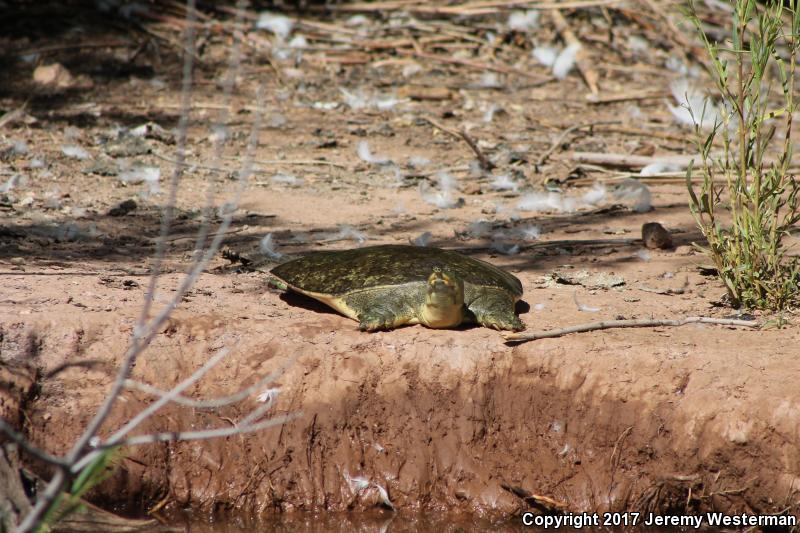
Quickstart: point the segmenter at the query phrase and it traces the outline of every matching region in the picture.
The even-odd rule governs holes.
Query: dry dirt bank
[[[380,334],[360,334],[349,320],[314,309],[312,304],[266,292],[260,274],[235,277],[208,275],[135,368],[136,378],[165,389],[177,383],[222,346],[232,347],[232,354],[190,393],[198,398],[232,391],[297,358],[278,382],[280,393],[273,413],[300,412],[298,419],[262,433],[202,443],[160,445],[130,450],[101,497],[141,506],[166,498],[173,505],[251,513],[296,510],[340,510],[380,505],[380,492],[374,488],[355,493],[353,477],[361,476],[387,490],[391,503],[399,509],[458,510],[482,513],[513,513],[527,506],[501,486],[507,484],[562,501],[572,510],[645,509],[709,509],[774,512],[790,506],[800,483],[800,393],[790,377],[800,372],[797,330],[754,332],[691,326],[678,329],[610,331],[508,347],[490,330],[432,331],[417,326]],[[99,403],[138,310],[136,291],[108,288],[102,298],[116,305],[113,313],[91,304],[93,293],[82,291],[83,309],[59,302],[82,277],[56,271],[28,297],[34,309],[20,317],[3,308],[1,348],[4,360],[32,359],[46,373],[68,362],[92,361],[89,368],[74,367],[40,380],[40,395],[28,404],[25,429],[36,443],[54,453],[64,451]],[[201,428],[233,421],[239,413],[175,408],[158,415],[145,429]],[[150,400],[144,394],[128,392],[113,419],[116,426]],[[552,290],[555,308],[570,301],[569,289]],[[535,310],[522,316],[531,326],[537,323]]]

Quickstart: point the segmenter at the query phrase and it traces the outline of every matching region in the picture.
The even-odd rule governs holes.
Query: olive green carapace
[[[420,323],[436,328],[457,326],[463,322],[474,322],[496,329],[520,330],[525,328],[514,312],[515,302],[522,296],[522,284],[516,277],[486,262],[464,256],[458,252],[434,248],[398,245],[383,245],[342,251],[318,252],[277,266],[270,272],[291,289],[316,299],[332,307],[346,316],[359,321],[362,330],[389,329],[403,325]]]

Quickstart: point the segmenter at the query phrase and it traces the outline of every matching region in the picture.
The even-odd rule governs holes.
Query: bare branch
[[[187,21],[183,70],[183,78],[181,92],[181,111],[176,142],[176,164],[171,180],[169,194],[162,218],[159,243],[157,243],[154,263],[142,310],[137,322],[130,345],[125,355],[114,383],[103,403],[67,456],[67,461],[74,462],[107,418],[124,385],[124,381],[129,377],[134,361],[149,343],[143,336],[145,330],[144,325],[155,297],[156,285],[166,248],[166,239],[169,233],[174,208],[176,204],[178,187],[185,161],[185,149],[188,126],[191,97],[193,62],[193,50],[195,42],[195,28],[196,17],[195,0],[187,0]]]
[[[15,430],[2,418],[0,418],[0,430],[7,435],[10,439],[29,453],[39,459],[55,466],[65,467],[69,464],[62,458],[54,456],[35,446],[28,441],[25,436]]]
[[[172,388],[168,393],[153,403],[149,405],[110,437],[107,439],[107,443],[113,445],[117,443],[127,434],[152,415],[159,409],[171,401],[174,397],[179,395],[182,391],[196,383],[205,374],[225,357],[230,352],[226,347],[220,350],[203,365],[187,378],[177,385]]]
[[[612,320],[595,322],[558,329],[528,333],[504,333],[503,336],[507,342],[518,343],[545,338],[557,337],[572,333],[580,333],[599,330],[616,328],[681,326],[692,323],[699,323],[730,326],[750,327],[751,328],[760,327],[759,323],[755,321],[731,319],[720,319],[708,317],[688,317],[674,320],[658,319]]]
[[[480,149],[475,141],[463,130],[457,130],[446,127],[431,117],[427,116],[422,118],[436,128],[454,137],[462,139],[474,153],[478,159],[481,167],[484,171],[488,171],[494,168],[494,164],[490,162]]]
[[[226,436],[254,431],[275,425],[270,423],[274,420],[280,420],[285,417],[280,417],[257,423],[254,423],[272,407],[269,403],[265,403],[252,410],[249,414],[233,427],[218,428],[188,432],[165,432],[154,434],[137,436],[128,439],[116,438],[110,438],[104,443],[95,443],[95,449],[71,466],[71,472],[76,473],[85,467],[106,449],[120,446],[145,444],[155,442],[165,442],[175,440],[184,440],[182,436],[189,435],[188,440],[195,440]],[[301,413],[285,414],[286,420],[290,420],[299,417]]]
[[[590,131],[594,126],[601,125],[605,125],[620,124],[620,121],[616,120],[610,120],[606,121],[596,121],[579,124],[571,126],[562,131],[559,136],[544,153],[542,153],[536,162],[537,167],[545,163],[550,156],[564,141],[568,135],[580,129],[586,128],[590,128]]]
[[[217,408],[237,403],[252,394],[259,391],[266,385],[276,380],[285,372],[288,367],[296,361],[297,356],[293,356],[282,366],[276,371],[266,376],[255,383],[231,395],[201,400],[198,400],[180,395],[171,396],[170,401],[182,405],[195,408]],[[171,395],[171,391],[164,391],[148,384],[129,379],[125,383],[126,387],[157,396],[164,397]]]
[[[279,425],[303,416],[302,411],[271,418],[265,421],[249,425],[241,425],[234,427],[218,428],[207,430],[176,432],[167,432],[138,436],[127,439],[115,444],[104,444],[97,447],[98,451],[121,446],[132,446],[162,442],[205,440],[253,432]]]
[[[172,299],[166,304],[157,317],[153,319],[147,327],[147,331],[141,341],[142,350],[148,346],[155,336],[161,326],[205,269],[208,263],[217,252],[232,221],[233,213],[240,200],[246,185],[246,180],[251,172],[253,157],[257,146],[264,106],[266,78],[258,88],[256,100],[258,110],[254,117],[246,154],[239,172],[234,199],[230,204],[231,208],[227,210],[209,246],[203,254],[200,249],[196,248],[195,258],[188,272],[175,292]],[[163,405],[171,400],[171,394],[158,400],[125,426],[116,432],[105,444],[113,446],[119,445],[120,439],[147,417],[140,416],[146,412],[150,415]],[[90,462],[97,452],[96,449],[83,457],[72,468],[73,473]],[[176,395],[183,390],[180,385],[173,389]],[[119,388],[123,387],[128,375],[124,375]],[[204,231],[201,227],[198,237],[198,243]],[[208,363],[197,372],[202,371],[202,376]],[[181,384],[189,383],[190,377]]]
[[[66,487],[68,480],[65,469],[58,468],[55,472],[53,477],[44,490],[38,497],[35,504],[32,509],[25,517],[16,530],[16,533],[27,533],[34,530],[38,527],[43,516],[55,501],[57,497]]]
[[[26,516],[18,528],[18,532],[27,533],[37,527],[60,493],[66,489],[69,478],[67,465],[71,465],[72,472],[77,472],[97,456],[97,449],[81,456],[108,417],[126,382],[137,358],[149,345],[157,334],[159,329],[216,253],[231,223],[233,213],[242,195],[246,179],[252,171],[252,160],[257,142],[263,105],[266,79],[262,84],[257,98],[259,109],[254,120],[246,160],[240,169],[237,189],[232,207],[226,210],[223,220],[207,250],[203,253],[201,247],[208,234],[207,219],[199,230],[194,260],[186,276],[171,300],[154,319],[148,321],[155,296],[177,198],[180,179],[185,167],[185,151],[189,119],[194,53],[196,18],[195,0],[187,0],[186,30],[180,117],[178,127],[175,167],[161,221],[160,234],[145,300],[128,348],[125,353],[114,383],[94,417],[63,459],[40,453],[42,457],[59,466],[47,487],[40,495],[32,510]],[[142,412],[118,432],[117,441],[173,396],[178,396],[181,389],[177,388],[173,394],[169,393]],[[241,432],[243,428],[225,428],[208,432],[176,433],[189,439],[206,438]],[[245,431],[253,431],[277,424],[280,420],[245,426]],[[182,384],[187,386],[195,381],[213,365],[206,365]],[[238,70],[239,58],[237,49],[231,59],[231,65]],[[228,79],[231,85],[237,76],[233,72]],[[112,439],[105,445],[115,446],[120,444]],[[236,3],[239,9],[244,7],[245,1]],[[231,89],[227,88],[225,96],[229,97]]]

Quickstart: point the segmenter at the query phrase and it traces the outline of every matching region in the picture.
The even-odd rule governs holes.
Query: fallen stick
[[[438,129],[455,137],[462,139],[474,153],[478,159],[483,170],[488,171],[494,168],[494,164],[489,161],[476,144],[468,135],[464,130],[456,130],[448,128],[431,117],[421,117],[425,120]]]
[[[567,512],[568,508],[567,504],[546,496],[533,493],[521,487],[512,485],[503,481],[500,487],[518,497],[531,507],[539,508],[544,511],[550,513],[559,514]]]
[[[668,133],[668,132],[657,131],[641,128],[622,126],[615,126],[603,126],[599,129],[611,133],[617,133],[630,135],[645,136],[686,143],[692,142],[691,138]]]
[[[647,176],[643,176],[638,173],[627,172],[615,174],[607,177],[589,177],[574,179],[568,182],[575,186],[588,186],[598,182],[604,184],[613,183],[630,179],[635,179],[641,182],[651,184],[685,184],[686,176],[685,170],[676,172],[669,172],[655,173]],[[725,180],[717,178],[714,183],[721,183]],[[596,167],[590,170],[596,171]]]
[[[619,124],[619,121],[597,121],[593,122],[585,123],[572,126],[564,130],[545,152],[540,156],[536,163],[537,167],[542,165],[557,148],[557,147],[561,145],[569,134],[580,129],[587,128],[591,128],[598,125],[609,124]]]
[[[481,62],[473,61],[423,52],[400,50],[396,50],[399,54],[412,55],[417,58],[464,66],[477,70],[484,71],[488,70],[500,73],[520,76],[529,78],[543,84],[555,79],[551,77],[545,78],[529,73],[525,71],[504,65],[495,65]]]
[[[365,53],[360,53],[356,52],[351,54],[342,56],[324,55],[311,55],[307,56],[307,60],[311,63],[316,64],[328,64],[335,63],[345,65],[361,65],[369,63],[372,59],[372,57]]]
[[[607,329],[620,328],[647,327],[675,327],[693,323],[698,323],[728,326],[757,327],[761,325],[756,321],[752,321],[732,319],[719,319],[707,317],[687,317],[682,319],[641,319],[601,321],[551,330],[528,333],[503,333],[504,340],[511,343],[520,343],[545,338],[552,338],[574,333],[580,333]]]
[[[253,160],[253,162],[260,165],[291,166],[326,166],[347,169],[347,165],[321,160]],[[235,169],[197,163],[184,163],[183,166],[187,168],[199,168],[229,174],[233,173]],[[169,163],[178,164],[177,160],[153,150],[151,154],[157,158]],[[237,161],[241,158],[237,156],[225,156],[221,159]],[[252,173],[265,173],[269,171],[264,169],[251,169]]]
[[[569,157],[575,162],[593,165],[602,165],[627,168],[638,168],[657,163],[662,163],[686,168],[693,161],[698,162],[702,161],[702,156],[698,154],[666,155],[640,156],[642,155],[589,152],[573,152]],[[771,159],[765,159],[763,163],[767,167],[775,162]],[[721,154],[717,153],[710,153],[709,159],[716,159]],[[790,168],[797,168],[794,164]]]
[[[348,169],[347,165],[324,160],[309,159],[307,160],[267,160],[253,159],[253,163],[260,165],[274,165],[278,166],[282,165],[291,166],[329,166],[344,169]],[[225,156],[221,159],[232,160],[239,160],[240,156]]]
[[[650,90],[646,91],[632,91],[624,93],[612,94],[605,96],[587,95],[587,103],[596,105],[629,101],[667,98],[671,96],[671,93],[664,91],[655,91]]]
[[[494,0],[490,1],[468,3],[456,6],[430,6],[421,1],[405,2],[394,1],[376,2],[356,2],[358,3],[318,6],[309,6],[313,9],[319,10],[349,12],[368,12],[383,11],[391,9],[402,9],[411,14],[440,15],[481,15],[494,14],[501,10],[505,10],[512,7],[527,7],[528,9],[545,10],[577,9],[591,7],[619,4],[623,0],[578,0],[559,2],[541,2],[537,0]]]
[[[644,167],[651,164],[660,163],[686,167],[693,161],[701,161],[702,155],[676,155],[646,156],[626,154],[586,152],[573,152],[570,157],[574,161],[581,163],[631,168],[638,167]]]
[[[556,10],[551,13],[551,17],[559,34],[568,46],[577,46],[578,50],[575,61],[575,63],[585,83],[593,95],[599,94],[598,81],[598,74],[589,64],[586,60],[585,48],[572,30],[567,21],[560,11]]]

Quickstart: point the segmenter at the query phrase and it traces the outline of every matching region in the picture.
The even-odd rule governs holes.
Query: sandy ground
[[[215,120],[226,40],[212,37],[197,73],[188,161],[197,166],[183,176],[156,307],[167,304],[189,260],[209,183],[218,202],[230,200],[234,181],[201,166],[239,169],[253,117],[253,88],[266,79],[268,113],[255,159],[267,162],[250,178],[224,249],[260,263],[256,268],[217,256],[133,369],[133,378],[167,390],[225,346],[231,353],[187,394],[198,398],[231,393],[292,362],[273,386],[280,390],[270,415],[296,414],[298,418],[262,432],[201,443],[160,444],[127,450],[116,475],[97,490],[96,500],[145,511],[156,504],[251,517],[278,511],[340,511],[386,508],[380,490],[399,511],[465,512],[488,517],[506,517],[529,508],[522,491],[553,498],[573,511],[797,512],[800,483],[800,392],[793,377],[800,371],[798,326],[760,331],[713,326],[609,330],[509,346],[497,332],[481,328],[442,331],[416,326],[372,334],[359,333],[355,323],[305,298],[281,294],[268,286],[260,240],[271,232],[277,251],[291,258],[312,251],[385,243],[407,243],[430,231],[429,245],[455,249],[506,268],[521,279],[525,288],[520,317],[531,331],[607,319],[737,315],[725,305],[723,285],[699,267],[709,262],[690,245],[701,238],[689,212],[683,184],[650,184],[652,209],[642,212],[615,196],[609,180],[605,198],[589,206],[580,200],[594,182],[616,174],[576,164],[573,151],[669,155],[693,152],[689,130],[675,123],[663,98],[589,105],[579,75],[531,87],[529,79],[500,75],[498,88],[480,87],[482,72],[419,60],[419,72],[402,75],[411,59],[352,65],[314,61],[314,53],[296,65],[276,60],[282,79],[250,49],[234,97],[230,141],[216,162],[210,132]],[[21,386],[23,416],[16,422],[34,442],[52,453],[64,452],[90,418],[109,386],[141,309],[172,168],[174,145],[155,138],[141,139],[145,150],[115,129],[155,122],[168,130],[177,123],[180,95],[176,60],[157,65],[149,53],[125,64],[124,49],[97,49],[89,62],[65,50],[44,56],[92,79],[93,88],[34,96],[26,110],[35,123],[16,122],[0,129],[2,143],[26,142],[27,150],[5,152],[1,182],[18,173],[25,178],[0,197],[0,362],[37,368],[36,382]],[[662,67],[669,52],[653,46],[646,57],[629,55],[621,48],[598,65],[605,94],[664,88],[676,74]],[[162,410],[141,428],[142,432],[228,426],[258,402],[255,398],[219,411],[173,407]],[[403,88],[449,87],[447,99],[405,100],[387,110],[345,106],[339,87],[379,94],[402,94]],[[160,190],[86,169],[101,161],[117,165],[122,160],[161,169]],[[517,204],[547,179],[562,184],[558,199],[577,198],[575,211],[519,209]],[[492,177],[467,170],[474,157],[465,143],[431,126],[423,117],[467,131],[497,166]],[[16,62],[16,80],[3,88],[2,109],[16,109],[35,87],[30,79],[34,65]],[[674,250],[645,250],[639,238],[643,222],[659,221],[673,233]],[[588,128],[565,137],[542,165],[536,160],[573,124],[612,120],[655,136]],[[108,433],[153,400],[144,393],[127,390],[104,430]],[[456,184],[450,193],[459,205],[446,210],[427,202],[440,186],[434,173],[447,167]],[[518,67],[545,79],[548,72],[519,48]],[[356,151],[367,140],[373,155],[392,159],[397,167],[365,162]],[[494,190],[491,183],[505,172],[519,190]],[[108,211],[131,198],[137,207],[119,217]],[[65,156],[63,146],[81,146],[87,159]],[[417,170],[406,164],[412,155],[430,160]],[[361,476],[371,484],[360,491],[353,479]],[[18,39],[14,50],[32,46]],[[620,23],[621,36],[634,28]]]

